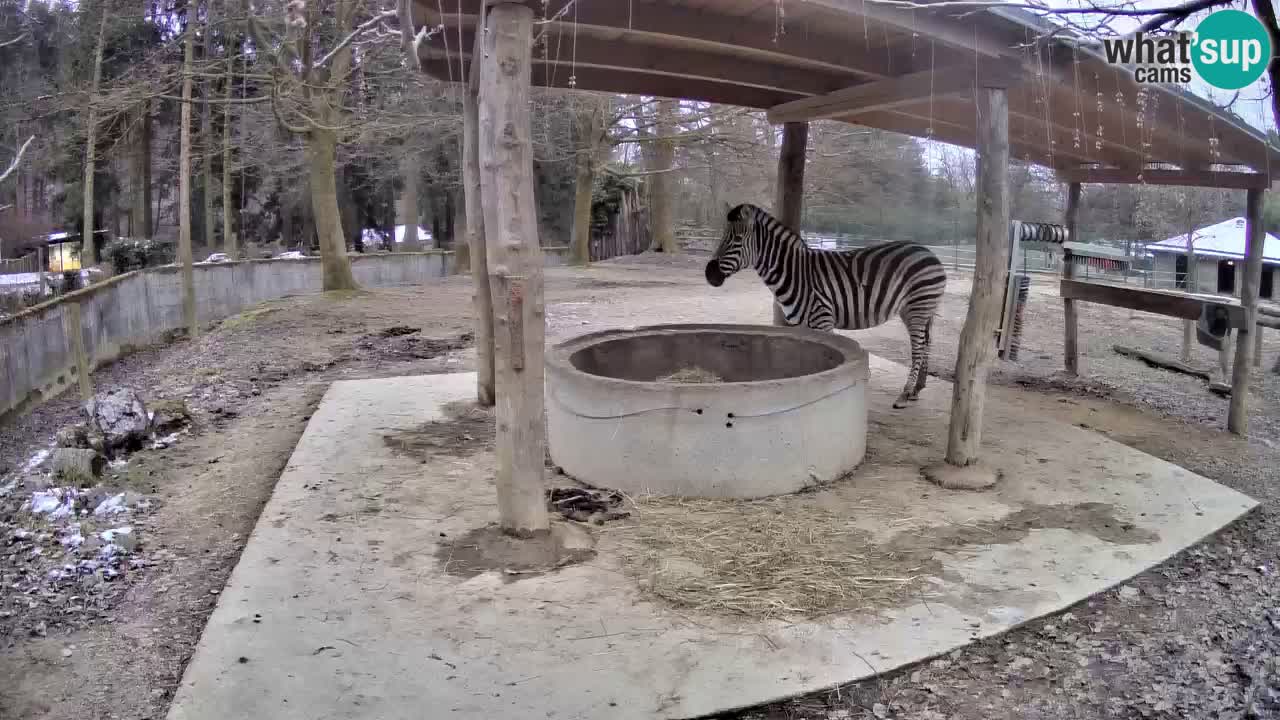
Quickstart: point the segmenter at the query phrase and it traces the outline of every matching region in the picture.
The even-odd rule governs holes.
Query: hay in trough
[[[899,604],[918,593],[928,574],[929,554],[899,551],[871,543],[869,534],[853,526],[848,517],[789,497],[754,501],[655,498],[632,501],[634,518],[609,531],[621,548],[624,565],[639,578],[644,590],[676,605],[695,610],[760,618],[775,617],[810,617],[848,611],[866,611]]]
[[[695,366],[680,369],[670,374],[657,378],[657,382],[685,384],[718,383],[723,382],[722,377],[711,371]]]

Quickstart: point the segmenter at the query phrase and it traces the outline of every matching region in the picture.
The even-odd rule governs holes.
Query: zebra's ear
[[[736,221],[740,219],[739,207],[733,206],[726,202],[725,205],[726,216],[729,221]]]

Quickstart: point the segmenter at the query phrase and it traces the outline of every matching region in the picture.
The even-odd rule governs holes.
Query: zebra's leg
[[[905,408],[910,400],[915,400],[921,386],[919,378],[924,367],[927,363],[928,322],[910,315],[909,308],[904,308],[901,317],[907,328],[911,347],[911,364],[903,390],[893,404],[894,409]]]
[[[932,317],[925,323],[921,363],[918,373],[914,389],[908,399],[913,401],[918,399],[918,394],[926,385],[928,374],[929,358],[931,350],[931,329],[933,318]]]

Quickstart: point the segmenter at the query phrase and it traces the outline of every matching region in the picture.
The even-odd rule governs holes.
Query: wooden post
[[[543,266],[535,216],[530,117],[529,113],[533,11],[526,5],[502,2],[490,6],[480,57],[478,104],[479,156],[488,270],[495,313],[494,338],[497,401],[496,420],[497,491],[501,527],[508,533],[523,538],[550,528],[544,500],[544,469],[545,459]]]
[[[784,224],[799,233],[801,229],[808,128],[808,122],[788,122],[783,125],[782,142],[778,161],[775,200],[775,216]],[[775,301],[773,305],[773,324],[778,327],[787,325],[781,306]]]
[[[1248,427],[1247,398],[1251,370],[1250,355],[1251,347],[1250,338],[1256,329],[1256,318],[1265,236],[1262,220],[1264,190],[1252,189],[1247,193],[1246,223],[1247,247],[1240,294],[1240,300],[1245,312],[1245,326],[1237,330],[1236,349],[1231,378],[1232,390],[1227,424],[1229,432],[1245,436]]]
[[[1078,338],[1078,325],[1077,308],[1074,300],[1064,299],[1064,366],[1066,373],[1073,376],[1077,375],[1079,370],[1077,336]],[[1081,184],[1073,181],[1069,186],[1064,221],[1068,234],[1068,241],[1077,241],[1077,218],[1081,196]],[[1074,275],[1074,263],[1069,249],[1064,248],[1062,277],[1066,279],[1072,279]]]
[[[493,338],[494,313],[489,280],[481,186],[477,95],[480,77],[479,62],[472,62],[463,96],[464,103],[464,161],[463,168],[465,213],[469,268],[473,281],[473,305],[475,316],[475,340],[477,355],[477,403],[482,406],[493,406],[495,401],[494,343]],[[476,33],[476,46],[484,35],[482,19],[480,32]],[[475,47],[471,56],[478,59],[480,47]]]
[[[90,376],[91,370],[83,338],[83,321],[80,303],[74,301],[66,304],[62,318],[69,351],[75,364],[75,368],[81,399],[86,402],[93,397],[93,389]]]
[[[1254,341],[1252,366],[1256,368],[1262,366],[1263,336],[1264,330],[1262,326],[1255,323],[1254,330]]]
[[[994,334],[997,329],[1006,280],[1010,221],[1008,176],[1009,148],[1008,102],[1006,90],[1002,88],[983,88],[977,91],[977,224],[976,255],[970,302],[959,345],[955,370],[946,463],[952,466],[964,467],[978,463],[986,381],[995,348]],[[993,483],[995,478],[993,473],[988,482],[956,486],[979,487]]]
[[[46,274],[45,245],[43,243],[37,247],[37,253],[39,292],[39,301],[43,302],[45,297],[46,283]]]

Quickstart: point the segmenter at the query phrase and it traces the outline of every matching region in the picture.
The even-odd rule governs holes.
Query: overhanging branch
[[[0,176],[0,182],[2,182],[15,172],[28,148],[34,139],[34,135],[27,139],[19,149],[11,164]]]

